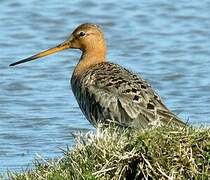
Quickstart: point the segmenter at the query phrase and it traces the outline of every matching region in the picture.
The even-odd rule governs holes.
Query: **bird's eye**
[[[86,35],[85,32],[83,32],[83,31],[79,33],[79,37],[82,37]]]

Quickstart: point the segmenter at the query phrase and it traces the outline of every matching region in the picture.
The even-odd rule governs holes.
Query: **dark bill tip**
[[[24,63],[30,61],[34,59],[34,56],[28,58],[15,62],[16,63],[12,63],[8,66],[10,67],[15,66],[19,64]]]

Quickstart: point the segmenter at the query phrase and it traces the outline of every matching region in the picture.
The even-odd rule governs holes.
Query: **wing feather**
[[[184,123],[165,106],[160,98],[157,94],[145,80],[118,65],[110,63],[102,63],[92,68],[85,74],[80,83],[78,87],[84,92],[80,94],[74,92],[77,98],[79,104],[84,113],[91,123],[95,125],[100,122],[104,123],[112,121],[116,122],[123,126],[135,127],[140,128],[146,128],[152,125],[156,124],[156,122],[166,124],[171,121],[174,121],[176,125],[183,125]]]

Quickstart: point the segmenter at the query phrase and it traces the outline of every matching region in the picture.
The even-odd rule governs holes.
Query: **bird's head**
[[[10,64],[10,66],[14,66],[19,64],[37,59],[66,49],[72,48],[75,49],[79,49],[84,53],[106,54],[106,46],[103,33],[100,27],[97,25],[89,23],[85,23],[77,27],[69,37],[62,43],[54,47],[47,50],[41,52],[25,59],[18,61],[14,63]]]

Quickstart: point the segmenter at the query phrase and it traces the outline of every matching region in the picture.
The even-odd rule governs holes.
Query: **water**
[[[61,2],[57,0],[36,1],[32,0],[25,1],[3,0],[0,4],[1,9],[0,14],[0,112],[0,172],[4,172],[8,169],[13,170],[19,170],[31,166],[31,162],[38,154],[46,158],[52,158],[61,155],[61,148],[73,145],[72,132],[94,130],[82,114],[74,98],[69,86],[69,79],[80,55],[80,51],[74,50],[65,51],[33,62],[24,64],[14,68],[8,68],[9,64],[55,45],[63,41],[78,24],[86,22],[92,22],[100,24],[104,30],[108,44],[109,51],[108,58],[114,62],[122,65],[140,74],[151,83],[153,87],[157,90],[169,108],[180,114],[182,118],[188,119],[191,124],[210,125],[210,81],[209,77],[210,67],[210,12],[209,14],[210,4],[209,0],[197,1],[180,1],[175,2],[162,0],[146,1],[123,1],[119,3],[112,1],[105,2],[94,0],[84,2],[83,0]]]

